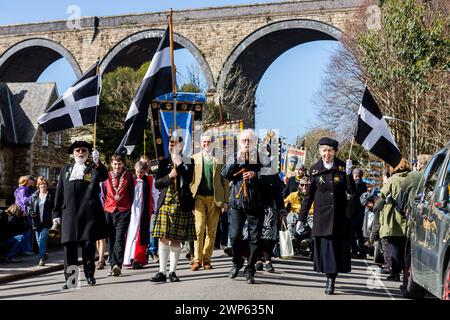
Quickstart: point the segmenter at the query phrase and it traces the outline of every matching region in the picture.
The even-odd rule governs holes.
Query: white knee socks
[[[159,246],[158,250],[159,252],[159,258],[160,270],[158,270],[164,274],[166,274],[166,269],[169,256],[169,246],[165,244],[160,243]]]
[[[181,249],[180,247],[169,246],[170,250],[170,272],[175,272],[176,270]]]

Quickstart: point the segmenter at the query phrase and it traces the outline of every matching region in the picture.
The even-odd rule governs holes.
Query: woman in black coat
[[[306,223],[308,213],[312,204],[314,203],[313,223],[312,234],[314,238],[314,271],[327,273],[326,294],[333,294],[335,279],[339,272],[347,273],[351,271],[350,239],[351,225],[346,213],[347,200],[346,191],[354,193],[354,182],[351,176],[351,161],[348,160],[347,166],[343,161],[335,157],[338,145],[336,140],[325,137],[319,140],[319,148],[321,159],[311,167],[308,190],[300,209],[300,221]]]
[[[62,168],[60,174],[55,196],[55,204],[52,216],[54,222],[61,222],[61,242],[64,247],[64,271],[66,279],[71,275],[67,273],[67,267],[78,263],[78,245],[82,248],[84,272],[89,285],[95,285],[96,281],[94,277],[95,267],[95,260],[96,240],[105,239],[107,230],[106,221],[100,197],[100,183],[108,178],[107,168],[99,161],[98,151],[94,150],[91,144],[84,141],[76,141],[68,148],[68,153],[73,155],[75,162]],[[86,160],[91,152],[94,163],[88,164]],[[69,289],[67,282],[62,289]]]

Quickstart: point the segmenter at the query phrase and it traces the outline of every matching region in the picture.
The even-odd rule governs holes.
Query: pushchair
[[[312,237],[313,216],[308,214],[307,220],[305,224],[299,220],[298,214],[290,212],[286,219],[287,225],[290,232],[291,237],[293,245],[294,254],[303,256],[312,257],[313,244]]]

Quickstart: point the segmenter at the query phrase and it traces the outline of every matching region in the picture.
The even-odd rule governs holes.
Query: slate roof
[[[4,125],[1,129],[2,138],[8,143],[17,144],[32,144],[38,127],[37,118],[46,111],[57,98],[56,83],[37,83],[33,82],[21,83],[0,83],[0,117],[3,119]]]

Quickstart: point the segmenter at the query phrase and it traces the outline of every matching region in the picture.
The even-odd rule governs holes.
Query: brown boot
[[[191,270],[193,271],[197,271],[199,270],[201,266],[200,263],[196,262],[194,262],[191,266]]]
[[[203,266],[205,270],[209,270],[213,268],[210,262],[208,261],[204,261]]]

